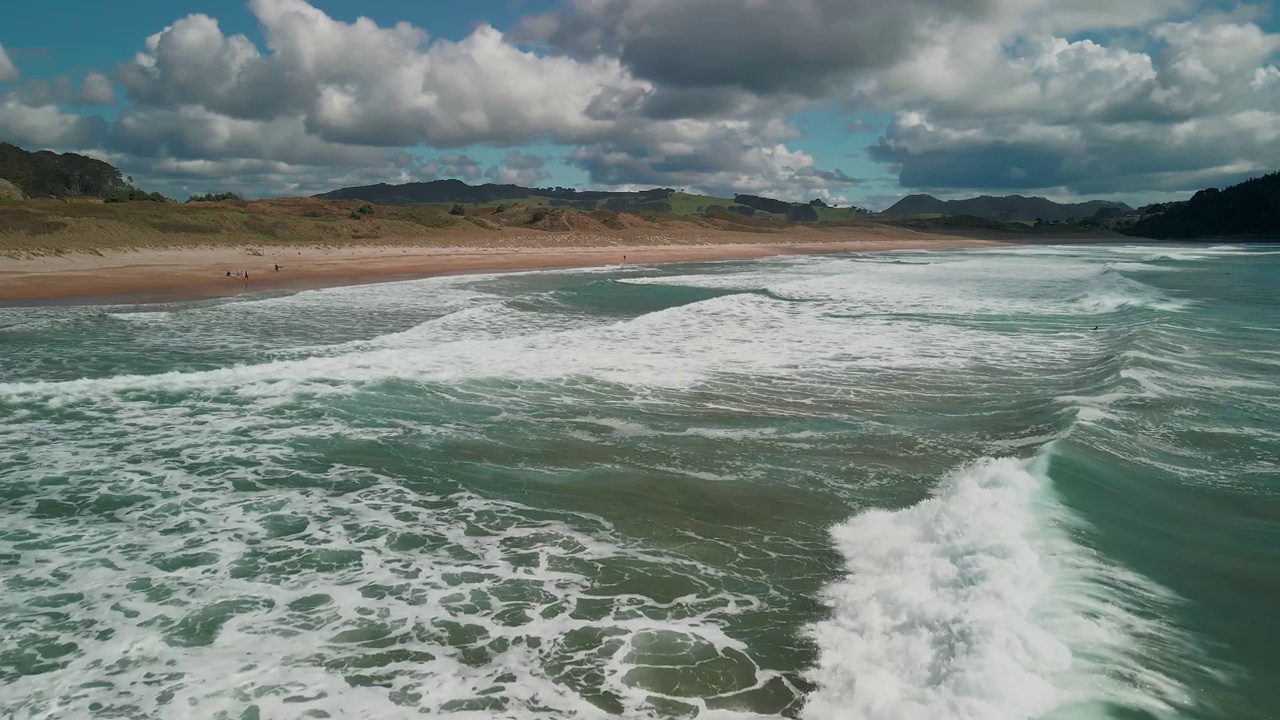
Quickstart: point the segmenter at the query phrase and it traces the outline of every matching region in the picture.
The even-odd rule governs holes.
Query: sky
[[[1142,203],[1184,198],[1202,187],[1227,185],[1280,168],[1280,24],[1274,2],[1228,3],[1221,0],[331,0],[59,0],[6,7],[0,29],[0,139],[28,149],[74,151],[113,162],[142,187],[182,199],[196,193],[234,191],[253,197],[309,195],[345,186],[444,179],[597,189],[667,187],[722,196],[744,193],[883,208],[907,194],[928,193],[944,198],[1014,193],[1070,201],[1100,198]]]

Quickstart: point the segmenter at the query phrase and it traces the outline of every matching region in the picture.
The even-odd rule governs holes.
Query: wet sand
[[[154,302],[229,296],[245,293],[303,289],[413,279],[440,275],[677,262],[742,260],[789,254],[827,254],[844,252],[996,246],[1002,243],[956,238],[826,240],[819,242],[781,240],[775,236],[756,242],[656,245],[496,247],[428,247],[409,245],[356,245],[341,247],[211,247],[123,250],[25,258],[0,258],[0,302],[15,304],[54,302]],[[248,282],[225,273],[248,272]]]

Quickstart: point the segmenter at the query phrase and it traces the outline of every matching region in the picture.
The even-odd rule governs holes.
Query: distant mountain
[[[1280,171],[1221,190],[1211,188],[1198,192],[1188,201],[1166,205],[1143,208],[1144,218],[1123,231],[1126,235],[1160,239],[1186,239],[1231,238],[1267,240],[1280,240]]]
[[[79,196],[102,197],[131,190],[119,169],[105,162],[73,153],[61,154],[49,151],[29,152],[9,143],[0,143],[0,178],[15,184],[27,196],[33,198]]]
[[[1041,220],[1048,222],[1093,217],[1102,209],[1114,209],[1126,214],[1133,212],[1132,208],[1122,203],[1106,201],[1092,201],[1075,204],[1061,204],[1039,197],[1008,196],[1004,197],[984,196],[970,199],[943,201],[929,195],[920,194],[906,197],[881,214],[889,216],[912,216],[931,215],[952,216],[965,215],[1004,221],[1028,221]]]
[[[583,205],[582,209],[595,209],[600,201],[637,205],[637,208],[619,207],[619,211],[647,209],[639,206],[650,203],[659,203],[675,193],[674,189],[662,188],[637,192],[623,193],[599,191],[580,191],[565,187],[531,188],[514,185],[485,184],[474,186],[455,179],[395,185],[383,184],[345,188],[314,196],[321,199],[340,200],[359,200],[384,205],[445,204],[485,204],[510,200],[533,198],[549,201],[554,205],[570,206]]]
[[[459,180],[443,180],[393,185],[383,183],[367,186],[345,188],[314,196],[321,199],[340,200],[359,200],[384,205],[445,204],[455,203],[470,204],[481,204],[504,200],[526,199],[531,193],[531,189],[519,186],[486,184],[474,187]]]

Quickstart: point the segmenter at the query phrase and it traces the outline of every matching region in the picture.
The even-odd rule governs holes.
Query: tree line
[[[107,198],[112,195],[126,193],[132,189],[118,169],[106,162],[74,153],[61,154],[48,151],[29,152],[9,143],[0,143],[0,177],[10,181],[31,198],[52,197],[58,198],[84,196]]]
[[[1142,237],[1162,239],[1190,239],[1224,237],[1267,239],[1280,239],[1280,172],[1276,172],[1223,189],[1211,188],[1199,191],[1188,201],[1163,205],[1158,208],[1150,206],[1141,210],[1145,216],[1131,227],[1124,230],[1125,234]]]

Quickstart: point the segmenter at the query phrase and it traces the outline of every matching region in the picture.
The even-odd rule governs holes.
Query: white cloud
[[[855,180],[795,146],[800,135],[789,119],[807,110],[837,107],[895,118],[870,153],[911,187],[1115,192],[1142,185],[1163,189],[1249,171],[1280,156],[1271,125],[1280,111],[1279,39],[1258,26],[1260,5],[1214,15],[1201,0],[920,0],[886,3],[875,0],[562,0],[556,12],[525,19],[521,33],[544,42],[532,48],[485,24],[459,40],[435,39],[415,25],[336,20],[303,0],[249,0],[261,28],[261,46],[244,35],[225,33],[216,18],[192,13],[147,39],[141,52],[114,76],[132,102],[108,131],[104,120],[68,114],[64,106],[114,103],[114,82],[101,74],[28,81],[0,98],[0,132],[34,145],[96,144],[168,178],[226,170],[245,182],[273,183],[271,192],[345,178],[390,182],[445,177],[536,185],[548,178],[544,159],[515,151],[487,170],[460,150],[473,145],[514,148],[536,143],[558,144],[594,185],[677,187],[838,201]],[[416,146],[458,151],[423,162],[401,151]],[[14,70],[0,47],[0,78]],[[873,130],[854,121],[849,132]]]
[[[307,132],[300,117],[285,117],[268,120],[247,120],[228,117],[192,104],[172,109],[137,106],[127,109],[113,126],[109,144],[111,148],[142,157],[174,157],[180,159],[226,159],[235,158],[272,161],[295,165],[355,166],[381,164],[386,161],[387,153],[379,148],[327,142]]]
[[[145,155],[227,157],[232,155],[308,163],[348,146],[398,148],[420,144],[444,149],[477,144],[516,146],[533,141],[577,145],[579,162],[615,182],[643,181],[638,177],[618,177],[626,165],[597,160],[623,151],[640,160],[628,167],[649,168],[648,159],[663,158],[664,171],[644,170],[642,176],[681,177],[680,163],[719,164],[722,169],[686,168],[688,177],[746,177],[751,188],[772,186],[787,174],[771,170],[770,179],[750,178],[750,167],[769,168],[763,158],[778,152],[777,144],[797,135],[785,122],[775,118],[796,105],[785,99],[761,98],[740,92],[687,94],[660,91],[652,83],[636,80],[617,58],[602,57],[586,60],[521,50],[494,28],[482,25],[461,41],[429,40],[427,33],[404,23],[387,28],[362,18],[352,23],[338,22],[302,0],[253,0],[249,5],[263,25],[267,51],[260,51],[245,35],[226,36],[215,19],[197,14],[182,19],[147,40],[146,50],[120,71],[120,79],[138,107],[125,115],[113,137],[117,145]],[[510,157],[505,165],[489,169],[490,179],[532,185],[549,177],[541,167],[519,167],[523,159]],[[446,156],[416,171],[475,180],[484,175],[478,165],[446,161]],[[288,127],[287,141],[254,142],[253,134]],[[714,105],[718,116],[698,121],[685,116],[695,106],[701,111]],[[809,185],[841,181],[841,175],[807,175]],[[715,146],[715,157],[702,151]]]
[[[81,83],[77,99],[78,103],[84,105],[98,105],[105,106],[115,104],[116,99],[115,86],[113,82],[103,74],[95,72],[90,72]]]
[[[838,191],[857,182],[840,171],[819,170],[815,157],[803,152],[789,150],[785,144],[767,142],[778,131],[758,127],[746,122],[726,123],[684,121],[641,144],[599,143],[580,147],[570,156],[570,162],[586,170],[594,183],[607,186],[656,186],[691,189],[722,196],[738,193],[761,194],[792,200],[820,198],[844,201]]]
[[[915,188],[1029,189],[1054,187],[1101,193],[1147,188],[1154,190],[1196,189],[1198,183],[1226,183],[1268,168],[1280,154],[1272,123],[1280,109],[1274,58],[1280,47],[1280,36],[1266,33],[1254,23],[1208,14],[1193,21],[1155,24],[1149,31],[1154,50],[1144,51],[1094,41],[1045,36],[1027,36],[1011,48],[985,28],[955,28],[934,50],[904,62],[862,86],[862,103],[898,108],[895,120],[871,154],[899,173],[904,186]]]
[[[404,23],[385,29],[364,18],[352,23],[338,22],[301,0],[253,0],[249,6],[261,21],[270,53],[264,54],[244,35],[225,36],[215,19],[198,14],[184,18],[147,40],[147,49],[120,72],[132,100],[157,106],[198,105],[217,113],[248,120],[300,115],[310,131],[330,141],[392,147],[422,143],[438,147],[459,147],[475,143],[517,144],[543,137],[566,141],[604,129],[607,124],[590,118],[585,110],[604,88],[639,87],[613,59],[581,62],[565,57],[542,56],[515,48],[494,27],[481,26],[461,42],[439,41],[427,44],[427,33]]]
[[[36,107],[47,105],[98,106],[115,104],[115,86],[106,76],[96,72],[90,72],[81,81],[78,88],[70,75],[62,75],[47,79],[29,79],[10,92],[10,97],[27,106]]]
[[[501,165],[496,165],[489,168],[485,174],[492,182],[499,184],[511,184],[529,187],[537,186],[545,180],[551,177],[543,168],[546,160],[539,156],[511,151]]]
[[[1089,31],[1139,27],[1185,12],[1200,0],[994,0],[799,0],[795,2],[763,2],[759,0],[564,0],[557,11],[528,19],[523,27],[526,34],[578,55],[618,56],[640,77],[666,86],[743,88],[761,94],[795,93],[824,99],[846,82],[873,75],[934,48],[950,27],[981,28],[1001,42],[1026,33],[1068,35]]]
[[[0,98],[0,138],[12,143],[33,148],[87,148],[97,146],[107,131],[107,122],[99,116],[84,116],[63,112],[58,106],[50,104],[31,106],[20,101],[14,92]]]
[[[3,45],[0,45],[0,82],[10,82],[20,78],[20,73],[5,51]]]
[[[310,196],[342,187],[370,185],[382,182],[401,183],[435,178],[424,174],[421,166],[396,167],[394,163],[355,167],[293,164],[279,161],[242,158],[207,159],[203,158],[139,157],[128,153],[90,150],[83,153],[112,163],[134,178],[137,185],[181,200],[192,194],[231,191],[254,197]]]
[[[478,180],[482,175],[482,168],[480,163],[472,157],[457,153],[449,153],[438,158],[427,166],[432,173],[436,173],[448,177],[458,178],[470,182]]]

